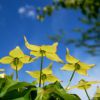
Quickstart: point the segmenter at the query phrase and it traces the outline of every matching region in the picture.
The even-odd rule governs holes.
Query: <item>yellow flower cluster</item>
[[[30,50],[31,50],[30,55],[34,55],[36,57],[32,58],[31,56],[24,54],[22,50],[21,50],[19,46],[16,47],[16,48],[9,52],[9,56],[4,57],[0,59],[0,63],[3,64],[10,64],[11,68],[12,68],[17,71],[16,72],[16,73],[22,68],[24,64],[32,63],[33,62],[39,58],[41,57],[45,57],[49,59],[57,62],[64,63],[57,54],[57,49],[58,43],[55,43],[51,45],[45,45],[39,46],[31,44],[27,41],[26,37],[24,37],[25,42],[25,46]],[[82,62],[76,58],[70,55],[68,48],[67,47],[66,54],[66,61],[69,63],[64,64],[64,66],[60,69],[63,70],[73,71],[83,75],[88,75],[87,73],[87,69],[88,70],[95,66],[96,65],[92,64],[90,65],[83,62]],[[42,70],[41,68],[41,72],[39,71],[25,71],[34,78],[36,78],[39,84],[39,80],[41,76],[41,83],[46,82],[51,82],[60,81],[54,74],[53,76],[52,67],[52,63],[47,67]],[[80,86],[79,84],[78,86]]]

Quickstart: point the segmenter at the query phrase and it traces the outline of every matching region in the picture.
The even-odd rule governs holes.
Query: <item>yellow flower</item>
[[[61,69],[61,70],[65,70],[74,71],[74,70],[78,73],[82,75],[89,75],[87,74],[87,70],[88,70],[95,66],[95,64],[87,64],[83,62],[82,62],[76,58],[70,55],[68,48],[67,48],[66,52],[67,52],[66,56],[66,60],[68,63],[69,64],[65,64]]]
[[[6,74],[4,72],[5,70],[4,69],[0,69],[0,78],[5,78]],[[2,74],[2,72],[3,72],[3,73]]]
[[[76,88],[83,90],[84,90],[88,98],[88,100],[91,100],[89,95],[88,94],[87,89],[89,89],[90,88],[92,84],[96,84],[99,83],[100,85],[100,81],[86,81],[82,79],[81,79],[77,85],[67,88],[67,90],[70,90]]]
[[[95,95],[94,95],[94,100],[98,100],[100,98],[100,87],[99,86],[97,86],[97,89]],[[98,98],[98,99],[97,99]]]
[[[77,85],[70,87],[69,86],[69,90],[75,88],[81,89],[82,90],[90,88],[92,84],[98,84],[99,83],[100,85],[100,81],[86,81],[82,79],[81,79]]]
[[[25,36],[24,38],[26,47],[30,50],[31,50],[30,54],[35,56],[38,57],[45,56],[49,59],[52,60],[63,63],[63,62],[56,53],[57,49],[58,43],[54,43],[53,45],[44,45],[40,46],[29,44]]]
[[[0,59],[0,63],[5,64],[10,64],[11,65],[11,69],[12,67],[15,71],[16,70],[16,66],[17,66],[17,70],[19,70],[23,67],[23,63],[24,64],[30,63],[36,60],[38,58],[36,57],[37,58],[32,58],[29,56],[24,54],[22,50],[21,50],[19,46],[16,47],[16,48],[12,50],[9,54],[9,56],[4,57]]]
[[[0,78],[5,78],[6,74],[5,73],[1,73],[0,76]]]
[[[52,64],[53,63],[49,64],[49,66],[43,69],[42,72],[41,82],[43,85],[43,82],[51,82],[60,81],[57,77],[53,75],[52,70]],[[40,75],[40,71],[26,71],[28,74],[34,78],[36,78],[38,83],[39,83]]]

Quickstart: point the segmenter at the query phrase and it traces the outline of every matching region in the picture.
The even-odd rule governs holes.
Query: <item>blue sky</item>
[[[23,36],[25,35],[30,43],[37,45],[48,44],[53,44],[53,41],[49,40],[48,37],[49,35],[56,34],[58,33],[60,29],[63,29],[66,34],[67,32],[67,35],[63,38],[76,37],[74,38],[79,38],[80,36],[80,34],[76,33],[73,32],[72,29],[78,27],[80,27],[86,29],[89,27],[85,25],[84,25],[80,22],[78,20],[79,15],[81,17],[82,15],[79,10],[74,11],[72,10],[65,10],[63,9],[59,11],[55,11],[51,17],[49,17],[47,16],[45,20],[43,22],[37,21],[35,17],[36,17],[35,7],[40,6],[44,6],[47,4],[51,4],[51,1],[41,0],[0,0],[0,58],[4,56],[7,56],[10,50],[14,49],[16,46],[20,46],[24,53],[29,54],[29,50],[25,47],[24,42]],[[65,56],[66,48],[69,48],[72,55],[80,59],[80,60],[90,64],[96,64],[96,67],[90,70],[89,73],[89,77],[82,76],[77,74],[76,75],[71,85],[75,85],[81,78],[83,78],[87,80],[100,80],[100,76],[99,72],[100,68],[99,69],[100,65],[99,61],[100,57],[94,57],[89,55],[84,52],[85,49],[83,48],[76,48],[72,45],[66,45],[66,46],[61,43],[59,43],[57,54],[65,61]],[[19,72],[20,77],[20,81],[26,81],[30,82],[34,80],[26,73],[24,72],[27,70],[35,70],[39,69],[40,65],[40,59],[37,60],[37,61],[31,64],[25,65]],[[64,65],[54,62],[53,67],[54,74],[62,80],[63,80],[62,85],[65,86],[72,72],[64,72],[60,71],[60,68]],[[72,91],[69,92],[74,93],[78,93],[81,97],[83,100],[87,100],[87,98],[85,95],[84,91],[81,91],[76,89]],[[9,65],[0,65],[1,68],[5,68],[7,75],[15,71],[11,69]],[[95,94],[96,84],[95,86],[88,90],[91,97],[93,97],[94,92]],[[45,58],[44,67],[46,67],[51,61]],[[61,73],[60,75],[58,74]]]

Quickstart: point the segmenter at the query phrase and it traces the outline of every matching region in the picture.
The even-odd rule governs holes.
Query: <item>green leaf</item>
[[[3,97],[6,93],[10,87],[16,84],[16,81],[11,80],[11,77],[6,76],[6,78],[0,78],[0,97]]]
[[[23,100],[31,100],[28,98],[30,98],[29,94],[30,96],[32,91],[33,93],[33,89],[36,95],[36,88],[32,83],[22,82],[17,82],[19,81],[12,80],[12,76],[7,76],[4,78],[0,78],[0,100],[13,100],[11,99],[15,98],[13,99],[18,98],[18,100],[20,100],[20,97],[22,99],[23,97]],[[34,99],[36,96],[37,95],[34,96],[33,94]]]
[[[66,93],[66,92],[63,88],[59,82],[56,82],[48,85],[43,88],[38,88],[37,96],[35,100],[82,100],[80,98],[75,95],[70,94]]]
[[[17,89],[6,93],[6,95],[2,98],[0,98],[0,100],[34,100],[36,96],[36,88],[29,88],[31,89],[28,88],[26,89],[21,90],[23,91],[18,91]],[[34,93],[35,94],[31,96],[31,92],[32,92]]]

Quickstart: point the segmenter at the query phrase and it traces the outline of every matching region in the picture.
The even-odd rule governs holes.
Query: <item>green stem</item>
[[[45,84],[45,80],[43,80],[43,88]]]
[[[18,80],[18,73],[17,64],[16,67],[16,80]]]
[[[86,94],[88,98],[88,100],[90,100],[90,98],[86,89],[84,88]]]
[[[76,69],[77,68],[75,68],[71,76],[67,86],[66,89],[68,88],[74,76]]]
[[[43,53],[41,51],[41,56],[42,54],[41,58],[41,62],[40,73],[40,78],[39,83],[39,87],[41,87],[41,81],[42,73],[43,61]]]

